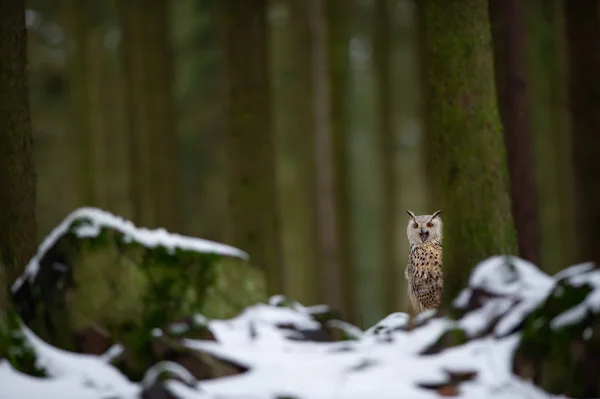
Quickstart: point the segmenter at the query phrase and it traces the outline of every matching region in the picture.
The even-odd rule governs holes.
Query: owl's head
[[[438,211],[431,215],[416,215],[408,209],[407,212],[410,217],[407,228],[407,234],[410,245],[418,245],[435,240],[442,241],[442,231],[443,225],[441,217],[441,210]]]

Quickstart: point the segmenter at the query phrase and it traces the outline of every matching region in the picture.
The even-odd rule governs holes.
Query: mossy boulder
[[[262,274],[247,263],[248,255],[233,247],[204,240],[167,233],[164,229],[151,230],[135,227],[131,222],[95,208],[82,208],[72,213],[46,238],[20,278],[13,285],[13,298],[16,310],[25,324],[42,339],[56,347],[77,352],[101,354],[115,344],[124,343],[129,356],[128,375],[133,378],[139,377],[149,361],[158,359],[147,359],[152,340],[151,332],[156,328],[163,328],[175,320],[198,313],[213,317],[230,317],[248,305],[266,299]]]
[[[515,353],[513,368],[515,373],[534,382],[548,392],[555,394],[564,394],[572,398],[581,398],[600,397],[600,270],[590,264],[567,269],[555,276],[556,283],[548,296],[524,321],[521,333],[522,337]]]
[[[0,311],[0,361],[5,358],[15,370],[36,377],[42,377],[46,376],[46,370],[38,364],[35,351],[31,346],[27,339],[23,334],[21,321],[11,305]]]
[[[449,310],[447,318],[440,311],[433,314],[413,331],[418,332],[419,327],[425,327],[433,321],[443,324],[442,333],[420,354],[425,355],[437,355],[451,348],[455,348],[479,340],[501,340],[515,337],[517,341],[512,358],[512,372],[524,380],[530,381],[547,392],[574,398],[600,397],[600,269],[591,264],[583,264],[570,267],[553,276],[547,275],[534,265],[514,257],[493,257],[479,264],[471,274],[468,285],[455,300]]]

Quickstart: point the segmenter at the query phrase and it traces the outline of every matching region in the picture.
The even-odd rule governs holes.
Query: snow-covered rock
[[[246,306],[266,298],[262,285],[261,272],[248,265],[246,253],[234,247],[206,240],[168,233],[163,229],[150,230],[136,227],[129,221],[96,208],[81,208],[69,215],[43,242],[27,266],[25,272],[12,286],[15,307],[23,322],[43,340],[61,349],[90,354],[100,354],[117,344],[124,344],[123,363],[118,366],[131,377],[138,376],[145,372],[146,362],[160,360],[149,353],[141,342],[148,346],[152,343],[151,330],[192,314],[202,313],[212,317],[227,317],[235,314]]]
[[[485,260],[475,267],[465,288],[455,300],[449,312],[427,312],[411,320],[404,313],[394,313],[365,331],[336,319],[326,306],[307,307],[280,295],[249,306],[232,318],[211,319],[195,311],[184,316],[179,312],[168,322],[147,332],[151,339],[135,341],[140,336],[127,336],[100,354],[78,354],[50,346],[25,326],[21,332],[45,376],[34,377],[18,371],[5,360],[0,360],[0,399],[48,397],[107,398],[130,398],[265,399],[270,398],[327,399],[414,399],[450,396],[473,399],[576,398],[599,398],[600,328],[598,317],[600,309],[600,271],[591,265],[576,265],[553,276],[546,275],[533,265],[518,258],[499,256]],[[126,378],[120,371],[132,360],[127,350],[133,340],[147,356],[133,359],[141,364]],[[41,280],[42,264],[34,281]]]

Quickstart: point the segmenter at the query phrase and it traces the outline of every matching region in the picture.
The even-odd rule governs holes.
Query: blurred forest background
[[[518,253],[551,274],[577,261],[595,260],[600,217],[597,197],[600,112],[600,30],[597,0],[489,0],[442,1],[378,0],[152,0],[102,1],[87,0],[27,1],[29,95],[37,184],[38,242],[66,215],[79,206],[97,206],[143,225],[232,244],[250,253],[256,265],[265,269],[270,293],[284,293],[306,304],[326,303],[343,312],[345,320],[368,326],[390,312],[410,310],[403,276],[408,256],[406,209],[428,215],[441,208],[445,227],[445,267],[449,295],[454,295],[476,261],[497,253]],[[586,210],[580,218],[573,209]]]

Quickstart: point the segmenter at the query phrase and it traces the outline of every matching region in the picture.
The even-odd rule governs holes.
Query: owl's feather
[[[442,248],[440,244],[436,242],[432,242],[413,246],[405,273],[408,284],[409,297],[412,305],[415,312],[419,313],[428,309],[437,309],[441,304],[443,289]]]
[[[442,298],[443,290],[442,247],[442,222],[439,211],[431,215],[421,215],[417,216],[408,210],[410,218],[407,228],[407,233],[410,247],[409,261],[404,273],[408,284],[408,293],[413,309],[417,313],[430,309],[436,309],[440,307]]]

